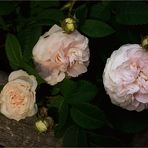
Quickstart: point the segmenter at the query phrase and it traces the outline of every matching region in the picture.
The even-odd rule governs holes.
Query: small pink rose
[[[104,71],[103,76],[104,88],[105,86],[106,91],[110,97],[112,102],[113,103],[124,108],[128,110],[132,110],[141,111],[147,108],[148,108],[148,52],[145,51],[142,47],[137,44],[128,44],[122,46],[117,50],[113,52],[111,56],[107,61]]]
[[[66,77],[64,76],[72,77],[76,77],[81,74],[86,72],[87,71],[87,67],[89,63],[89,53],[88,40],[85,36],[81,35],[78,31],[74,31],[73,33],[69,34],[65,33],[62,29],[62,28],[56,25],[54,25],[51,29],[42,36],[39,39],[39,40],[33,49],[33,58],[35,62],[38,71],[41,77],[46,80],[48,84],[53,85],[54,85],[61,81]]]
[[[32,76],[28,75],[25,71],[20,70],[12,72],[9,76],[8,81],[8,82],[4,87],[1,92],[0,97],[0,110],[2,114],[3,114],[10,119],[13,119],[18,121],[27,117],[28,116],[33,116],[37,111],[37,106],[35,103],[35,94],[36,94],[35,90],[37,86],[37,82],[34,76],[30,75]]]

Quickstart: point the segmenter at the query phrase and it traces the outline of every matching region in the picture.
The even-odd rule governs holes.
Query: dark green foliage
[[[30,74],[35,76],[38,82],[38,85],[42,84],[40,83],[45,83],[45,82],[39,75],[35,69],[34,66],[23,61],[21,64],[22,69],[23,69],[29,73]]]
[[[96,86],[92,84],[89,82],[82,80],[76,82],[71,80],[65,79],[64,81],[59,84],[60,90],[64,98],[64,101],[62,101],[61,106],[57,107],[59,108],[59,123],[58,128],[63,127],[67,120],[68,116],[72,116],[71,117],[74,121],[75,122],[82,127],[86,128],[87,129],[92,129],[101,127],[105,122],[105,117],[103,114],[103,112],[96,107],[88,103],[88,102],[92,100],[95,97],[97,90]],[[87,103],[83,103],[83,102],[87,102]],[[96,118],[97,116],[97,120]]]
[[[10,34],[8,34],[6,39],[5,48],[6,53],[10,64],[13,69],[18,69],[20,66],[21,61],[22,63],[22,54],[20,45],[17,39],[14,35]]]
[[[83,25],[84,22],[87,17],[88,11],[87,5],[86,4],[82,5],[76,9],[75,15],[76,13],[76,17],[78,20],[78,25],[79,23],[78,27],[82,25]]]
[[[66,130],[66,131],[64,135],[63,144],[64,147],[82,147],[87,146],[87,139],[86,132],[82,129],[75,125],[71,126]]]
[[[0,16],[3,15],[7,15],[13,12],[14,11],[15,11],[17,4],[18,3],[12,2],[11,3],[7,1],[1,1],[0,6]]]
[[[94,5],[90,8],[90,12],[89,16],[90,18],[99,19],[103,21],[108,21],[109,20],[111,16],[111,12],[110,5],[111,2],[107,1],[104,1],[104,3],[98,3],[95,5]]]
[[[38,40],[41,34],[42,30],[41,26],[37,25],[26,25],[28,26],[24,26],[20,31],[19,29],[18,35],[20,42],[23,48],[23,55],[24,61],[28,62],[29,61],[31,60],[32,56],[32,49]]]
[[[70,104],[75,104],[85,102],[91,101],[95,96],[97,92],[97,90],[96,86],[87,81],[82,80],[75,82],[71,80],[64,80],[61,84],[61,91],[65,98],[65,101]]]
[[[131,25],[138,25],[147,24],[148,22],[148,6],[146,2],[137,1],[135,2],[130,2],[126,1],[128,2],[122,2],[119,4],[119,8],[117,10],[116,18],[117,22],[122,23],[120,24]]]
[[[113,33],[114,33],[114,29],[107,24],[101,21],[89,19],[87,19],[81,27],[80,30],[86,34],[87,36],[95,38],[100,37],[104,37],[109,35]]]
[[[121,45],[129,43],[136,44],[140,44],[141,40],[148,32],[148,3],[145,1],[94,1],[77,1],[72,11],[77,22],[77,29],[82,35],[86,35],[89,39],[90,57],[90,62],[87,73],[83,74],[78,78],[70,79],[72,80],[66,79],[54,86],[48,85],[38,74],[34,65],[32,57],[32,50],[41,35],[48,31],[52,25],[56,24],[60,26],[62,20],[68,16],[68,10],[64,10],[60,9],[66,4],[66,1],[48,1],[22,1],[0,2],[0,33],[1,37],[0,44],[0,68],[10,72],[18,69],[22,69],[35,76],[38,82],[38,90],[43,89],[40,93],[40,97],[37,96],[38,101],[38,105],[43,104],[47,102],[44,106],[48,107],[50,114],[53,118],[56,117],[55,121],[56,125],[54,129],[57,137],[63,137],[63,146],[74,147],[89,147],[124,146],[130,146],[131,141],[127,143],[123,136],[130,140],[133,139],[128,135],[143,131],[148,128],[147,111],[140,112],[140,113],[127,111],[115,106],[111,104],[110,99],[106,93],[103,86],[102,76],[105,64],[107,59],[113,51],[118,49]],[[46,88],[48,92],[48,96],[45,92]],[[0,86],[0,90],[4,87]]]
[[[69,97],[67,96],[71,95],[71,93],[73,93],[77,88],[77,83],[73,81],[66,79],[62,81],[60,85],[60,90],[62,94],[64,97]]]
[[[64,126],[65,122],[66,123],[68,116],[68,110],[69,112],[68,104],[63,101],[63,102],[59,108],[59,124],[61,127]]]
[[[78,104],[72,107],[71,110],[71,115],[73,120],[80,126],[84,128],[90,129],[94,129],[99,128],[103,126],[105,122],[105,117],[102,111],[98,108],[90,104],[86,103],[81,103],[83,104]]]

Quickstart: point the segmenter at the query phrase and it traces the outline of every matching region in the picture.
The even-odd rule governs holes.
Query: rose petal
[[[139,94],[139,93],[135,95],[136,100],[142,103],[148,103],[148,94]]]
[[[68,72],[68,76],[76,77],[82,73],[88,72],[87,71],[87,69],[85,65],[83,64],[79,64],[77,63],[74,65],[69,69],[68,70],[67,74]]]

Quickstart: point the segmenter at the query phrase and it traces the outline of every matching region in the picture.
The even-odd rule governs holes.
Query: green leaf
[[[37,12],[37,9],[41,9],[40,8],[44,9],[54,7],[58,7],[59,5],[59,1],[31,1],[30,4],[31,10],[34,10],[34,8]]]
[[[24,61],[28,62],[32,57],[32,50],[34,46],[38,40],[40,36],[42,31],[41,26],[37,25],[35,25],[29,26],[31,25],[27,26],[24,28],[21,29],[23,30],[20,30],[18,34],[20,41],[21,44],[23,49],[23,57]]]
[[[117,7],[116,18],[117,22],[122,24],[129,25],[138,25],[147,24],[148,22],[148,7],[147,3],[139,1],[135,2],[130,2],[126,1],[128,2],[121,2],[121,4],[120,4],[118,9]]]
[[[59,137],[63,136],[64,133],[67,128],[67,126],[70,126],[68,125],[67,124],[68,116],[69,112],[69,108],[68,104],[67,104],[63,101],[61,104],[61,105],[59,109],[59,122],[57,126],[56,125],[54,132],[55,130],[55,136],[59,138]]]
[[[84,103],[82,104],[78,104],[74,106],[72,106],[71,111],[71,116],[74,121],[80,126],[87,129],[92,129],[101,128],[105,123],[105,117],[103,113],[100,109],[95,106],[94,106],[90,104]]]
[[[89,13],[90,18],[103,20],[104,21],[108,21],[109,20],[111,16],[111,12],[109,8],[109,2],[107,3],[103,4],[105,3],[99,3],[92,6],[90,10],[90,15]]]
[[[60,138],[63,137],[64,134],[66,129],[68,128],[64,126],[62,128],[61,126],[57,124],[54,129],[54,134],[56,138]]]
[[[60,90],[62,94],[64,97],[68,97],[70,95],[75,91],[77,87],[77,83],[73,81],[68,79],[64,79],[60,84]]]
[[[86,4],[82,4],[84,5],[79,6],[76,10],[75,14],[77,19],[79,20],[79,24],[82,25],[86,18],[87,17],[88,9]]]
[[[75,82],[71,80],[65,79],[64,81],[60,83],[60,88],[61,92],[64,97],[66,102],[70,104],[75,104],[80,103],[87,102],[93,99],[95,96],[97,92],[97,87],[91,83],[87,81],[82,80]]]
[[[90,146],[95,147],[93,146],[102,147],[109,147],[114,146],[112,147],[118,146],[122,146],[121,143],[122,142],[118,139],[114,137],[109,136],[99,135],[94,133],[90,133],[88,137],[90,142]]]
[[[104,37],[109,35],[115,32],[114,31],[114,30],[107,24],[101,21],[91,19],[87,19],[84,23],[80,28],[81,31],[90,37],[94,37],[95,38],[100,37]]]
[[[74,92],[70,92],[72,93],[68,95],[70,96],[67,96],[65,100],[67,103],[74,104],[86,102],[91,101],[96,95],[97,91],[97,87],[91,83],[87,81],[81,80],[77,82],[77,87]]]
[[[34,75],[36,78],[38,82],[38,86],[39,85],[43,83],[45,83],[45,81],[40,77],[35,69],[27,63],[23,62],[22,61],[21,66],[22,68],[30,74]]]
[[[7,15],[14,11],[16,8],[16,3],[12,2],[1,1],[0,4],[0,15]]]
[[[60,108],[64,100],[64,98],[62,96],[58,95],[59,96],[49,97],[50,101],[49,99],[50,102],[49,107],[54,107],[58,109]],[[50,100],[50,98],[51,98],[51,99]]]
[[[34,1],[30,3],[31,11],[31,16],[33,20],[36,20],[36,23],[40,25],[45,25],[50,26],[48,25],[53,25],[61,20],[61,16],[63,19],[63,12],[59,9],[58,8],[60,4],[59,1]]]
[[[43,19],[43,20],[46,19],[51,20],[57,22],[59,22],[63,20],[64,19],[64,15],[62,11],[59,9],[48,9],[50,10],[46,10],[44,11],[39,13],[38,16],[35,17],[37,22],[38,21],[39,21]]]
[[[66,147],[83,147],[88,145],[86,145],[87,143],[86,133],[82,128],[81,130],[78,126],[72,125],[74,126],[69,127],[66,131],[64,135],[63,142],[63,146]]]
[[[60,93],[60,89],[58,84],[56,85],[53,87],[52,87],[51,91],[51,95],[54,96],[59,94]]]
[[[20,45],[17,39],[14,35],[10,34],[8,34],[6,39],[5,48],[6,54],[9,61],[10,66],[14,69],[16,69],[20,67],[20,64],[22,60],[22,54]]]
[[[69,107],[68,109],[68,104],[63,101],[63,103],[62,103],[60,108],[59,109],[59,126],[63,127],[65,125],[68,115]]]

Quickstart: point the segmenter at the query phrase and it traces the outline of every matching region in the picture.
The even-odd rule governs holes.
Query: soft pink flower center
[[[7,91],[6,89],[7,95],[8,97],[9,95],[10,102],[9,102],[11,106],[15,108],[16,107],[20,107],[22,104],[24,106],[25,105],[24,102],[25,97],[22,93],[20,87],[21,87],[20,85],[19,90],[16,86],[15,88],[12,86],[7,86]]]
[[[125,62],[121,65],[115,70],[115,73],[119,79],[118,78],[117,84],[118,82],[118,88],[116,89],[121,90],[117,92],[119,92],[119,96],[122,96],[126,94],[131,95],[131,94],[139,101],[143,102],[145,101],[142,101],[146,99],[148,103],[148,67],[147,69],[148,63],[148,53],[141,51],[129,56],[128,58],[129,60]]]

